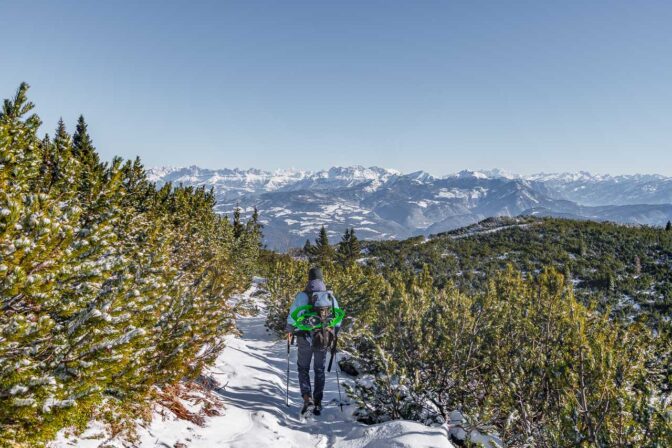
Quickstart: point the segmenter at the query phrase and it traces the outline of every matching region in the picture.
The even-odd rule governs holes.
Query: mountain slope
[[[497,170],[490,172],[463,171],[440,179],[422,171],[406,174],[375,167],[333,167],[319,172],[290,170],[271,172],[256,170],[210,170],[194,167],[175,169],[160,168],[152,171],[150,178],[158,184],[169,182],[213,188],[218,201],[217,211],[229,215],[237,205],[248,215],[257,207],[265,227],[265,241],[270,248],[283,250],[304,245],[305,239],[313,239],[324,224],[332,241],[336,241],[347,227],[354,227],[360,238],[383,240],[439,233],[475,223],[487,217],[525,214],[611,221],[634,224],[663,225],[672,217],[672,180],[659,176],[592,176],[585,173],[574,175],[537,175],[524,177],[504,173]],[[636,201],[650,200],[650,204]]]
[[[587,221],[547,218],[543,219],[527,216],[514,218],[490,218],[472,226],[436,235],[420,243],[419,238],[402,241],[387,241],[365,242],[366,263],[405,270],[418,271],[426,264],[438,284],[451,283],[466,291],[482,290],[494,273],[504,270],[509,264],[527,274],[534,274],[551,265],[572,279],[575,294],[583,300],[627,319],[642,316],[652,325],[671,326],[672,300],[671,276],[672,268],[672,232],[648,227],[636,227]]]
[[[547,174],[539,174],[525,177],[528,180],[543,183],[556,197],[570,200],[586,206],[616,205],[657,204],[667,204],[672,203],[672,178],[656,175],[631,175],[611,176],[607,175],[601,176],[583,172],[577,173]]]

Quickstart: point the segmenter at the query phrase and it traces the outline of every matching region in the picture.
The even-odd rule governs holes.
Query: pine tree
[[[73,197],[76,191],[72,186],[78,186],[81,180],[79,176],[79,161],[73,155],[72,141],[71,137],[67,132],[63,119],[61,118],[58,123],[52,144],[52,179],[53,185],[65,194]]]
[[[165,184],[162,188],[156,191],[151,183],[148,181],[146,173],[140,159],[136,157],[134,161],[129,160],[124,163],[122,169],[122,184],[124,193],[120,203],[121,206],[130,208],[133,212],[147,212],[151,203],[149,199],[154,198],[157,202],[156,207],[164,209],[174,187],[169,183]],[[114,159],[113,164],[117,161]]]
[[[48,191],[52,186],[54,181],[53,177],[55,169],[54,168],[54,152],[51,140],[48,134],[46,134],[39,144],[40,160],[39,177],[35,179],[34,187],[35,191],[44,192]]]
[[[361,250],[361,246],[359,241],[355,234],[354,228],[346,229],[341,241],[338,246],[337,251],[339,261],[345,266],[355,263],[359,257]]]
[[[260,229],[264,226],[259,222],[259,214],[258,209],[255,205],[253,208],[253,213],[251,217],[251,224],[256,228]]]
[[[0,126],[4,134],[0,136],[0,184],[4,187],[1,191],[10,193],[11,191],[23,189],[38,178],[39,162],[39,144],[36,134],[41,122],[38,116],[33,114],[24,119],[32,110],[34,106],[32,102],[28,101],[26,93],[29,87],[27,83],[21,83],[13,99],[5,99],[0,116]]]
[[[319,237],[316,239],[314,252],[316,261],[323,267],[328,265],[333,260],[334,256],[334,251],[329,242],[328,235],[326,230],[323,225],[320,230]]]
[[[264,225],[260,222],[258,209],[256,206],[253,208],[253,212],[250,218],[246,224],[246,233],[255,241],[262,247],[263,231]],[[214,195],[214,192],[211,193]]]
[[[0,294],[3,298],[3,311],[0,315],[0,359],[12,359],[16,369],[0,369],[0,425],[10,441],[14,438],[21,439],[53,430],[46,424],[36,425],[45,419],[45,405],[49,409],[67,407],[73,377],[69,372],[59,377],[55,369],[67,367],[58,362],[59,354],[68,353],[73,341],[68,337],[68,319],[79,309],[68,299],[88,287],[73,280],[80,274],[75,270],[89,271],[89,266],[83,265],[77,266],[77,259],[91,242],[79,228],[79,207],[68,199],[66,184],[56,191],[35,189],[43,148],[36,135],[39,120],[34,116],[23,118],[33,107],[26,97],[27,84],[22,84],[13,101],[6,99],[0,119],[0,156],[3,162],[0,168],[0,264]],[[60,125],[59,143],[64,150],[59,161],[64,166],[68,166],[68,137]],[[31,378],[53,378],[59,380],[29,383]],[[6,395],[6,390],[13,388],[20,392],[13,395]],[[80,389],[81,397],[87,397],[85,390]],[[15,422],[10,426],[4,426],[9,421]]]
[[[72,149],[73,155],[79,162],[81,168],[80,179],[80,190],[83,195],[90,195],[95,194],[94,187],[96,183],[95,179],[100,177],[103,171],[103,166],[100,161],[92,140],[88,133],[88,127],[82,114],[80,115],[77,124],[76,129],[72,139]]]
[[[233,213],[233,226],[234,236],[236,239],[240,238],[243,234],[244,230],[244,226],[242,223],[241,214],[241,210],[239,206],[236,206]]]
[[[303,255],[305,255],[310,261],[314,261],[313,258],[315,254],[315,247],[314,247],[309,239],[307,239],[303,247]]]
[[[93,142],[88,133],[88,126],[85,121],[84,116],[80,115],[76,126],[76,130],[72,137],[73,151],[73,155],[81,160],[85,160],[89,157],[95,157],[96,161],[98,159]]]
[[[573,283],[572,275],[571,270],[569,265],[565,265],[563,271],[563,275],[565,283],[569,288]]]
[[[668,219],[668,221],[665,228],[667,232],[668,231],[672,231],[672,221],[669,221]]]

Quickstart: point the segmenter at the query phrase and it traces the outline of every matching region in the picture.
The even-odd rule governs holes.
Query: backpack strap
[[[309,305],[314,306],[315,301],[314,296],[314,292],[311,291],[307,289],[303,291],[307,296]]]

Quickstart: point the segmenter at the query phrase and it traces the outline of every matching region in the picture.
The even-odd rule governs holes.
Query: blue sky
[[[497,167],[519,173],[586,170],[601,173],[672,173],[672,2],[666,1],[357,1],[122,2],[0,1],[3,39],[0,74],[0,96],[9,97],[23,79],[31,84],[31,97],[44,121],[44,132],[51,132],[61,115],[72,130],[78,113],[85,114],[95,142],[103,158],[140,156],[148,166],[161,165],[317,169],[335,165],[376,165],[410,171],[422,169],[438,175],[465,169]]]

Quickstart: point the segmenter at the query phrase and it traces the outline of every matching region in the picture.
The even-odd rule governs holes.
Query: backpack
[[[306,292],[308,294],[309,302],[321,324],[320,328],[313,329],[311,333],[312,347],[320,350],[324,349],[333,348],[336,339],[335,326],[329,325],[335,317],[334,312],[334,297],[332,291],[319,291],[310,293]]]

